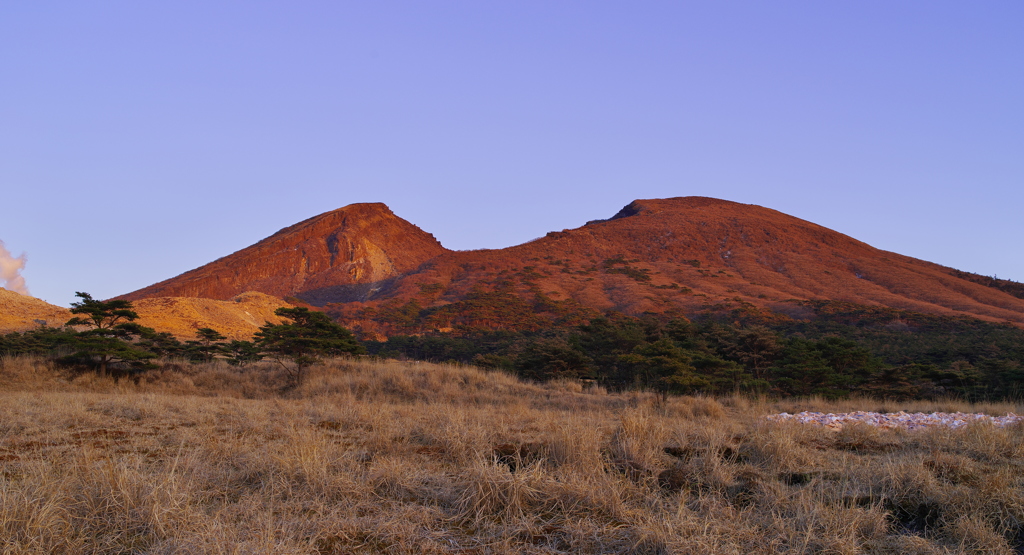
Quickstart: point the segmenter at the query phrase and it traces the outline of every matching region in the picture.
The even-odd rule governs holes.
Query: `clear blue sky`
[[[29,255],[24,275],[33,296],[67,305],[77,289],[105,298],[149,285],[231,253],[302,219],[355,202],[381,201],[454,249],[500,248],[611,215],[633,199],[701,195],[766,206],[830,227],[884,249],[987,275],[1024,279],[1024,1],[970,1],[488,2],[298,2],[134,1],[0,3],[0,238],[15,255]]]

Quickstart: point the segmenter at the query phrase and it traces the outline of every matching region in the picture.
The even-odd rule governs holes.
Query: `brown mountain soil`
[[[341,321],[369,336],[457,329],[537,329],[553,324],[577,322],[607,310],[629,314],[656,313],[692,316],[711,313],[737,320],[771,321],[812,314],[800,301],[827,300],[945,315],[1024,324],[1024,298],[956,276],[951,268],[884,251],[823,227],[764,207],[701,197],[633,201],[613,217],[505,249],[448,252],[427,234],[396,217],[381,204],[354,205],[313,218],[216,262],[126,296],[133,299],[175,291],[175,295],[223,298],[239,287],[282,296],[293,295],[324,309]]]
[[[363,296],[372,294],[371,288],[363,285],[378,282],[412,270],[424,262],[446,251],[434,237],[393,214],[388,207],[380,203],[355,204],[314,217],[284,229],[256,244],[194,270],[120,297],[131,300],[153,297],[198,297],[226,300],[246,291],[257,291],[279,297],[294,296],[317,305],[348,295]]]

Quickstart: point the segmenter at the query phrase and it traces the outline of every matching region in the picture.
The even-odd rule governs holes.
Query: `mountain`
[[[502,250],[447,251],[430,235],[393,215],[383,204],[356,204],[306,220],[243,250],[185,274],[124,296],[131,299],[168,295],[225,298],[243,289],[300,298],[369,336],[457,329],[540,329],[546,326],[578,322],[608,310],[629,314],[660,313],[688,315],[714,314],[738,320],[804,318],[811,313],[805,302],[828,300],[951,316],[969,316],[990,321],[1024,324],[1024,300],[948,267],[877,249],[840,233],[764,207],[702,197],[636,200],[607,220],[595,220],[579,228],[553,232],[537,240]]]
[[[316,305],[348,295],[372,293],[372,284],[409,271],[446,251],[434,237],[395,215],[382,203],[355,204],[314,217],[284,229],[253,245],[189,272],[119,297],[133,301],[150,297],[198,297],[226,300],[246,291],[256,291],[279,297],[294,296]]]

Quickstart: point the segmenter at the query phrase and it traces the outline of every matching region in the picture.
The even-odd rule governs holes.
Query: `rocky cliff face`
[[[366,296],[372,292],[374,284],[413,270],[424,262],[446,251],[434,237],[393,214],[383,203],[355,204],[314,217],[287,228],[251,246],[199,268],[121,297],[132,300],[154,297],[201,297],[225,300],[247,291],[256,291],[279,297],[294,296],[314,304]]]

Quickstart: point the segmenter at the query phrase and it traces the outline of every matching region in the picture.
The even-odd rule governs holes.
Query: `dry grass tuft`
[[[787,422],[767,422],[761,416],[784,410],[1024,411],[1013,405],[971,406],[952,401],[901,404],[867,399],[842,401],[688,397],[668,398],[641,392],[614,394],[575,381],[537,386],[505,374],[456,365],[338,360],[313,370],[302,387],[289,388],[287,376],[271,363],[240,370],[220,363],[194,365],[175,361],[136,380],[66,374],[41,359],[7,358],[0,367],[0,553],[1015,553],[1024,541],[1024,427],[997,428],[987,425],[909,432],[850,425],[838,432]]]

